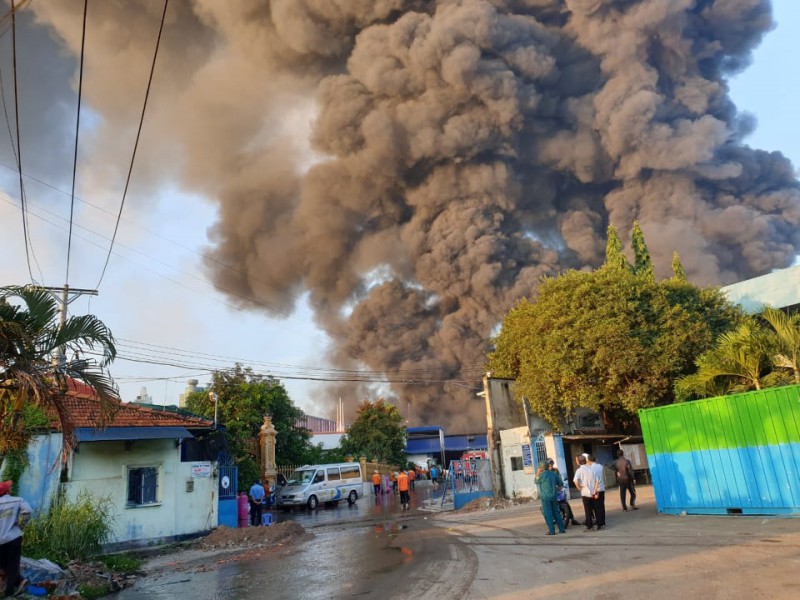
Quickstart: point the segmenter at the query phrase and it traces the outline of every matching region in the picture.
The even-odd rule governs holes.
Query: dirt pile
[[[207,536],[195,542],[195,547],[205,550],[245,548],[264,548],[288,543],[302,538],[306,530],[296,522],[289,521],[270,526],[239,528],[231,528],[220,526]]]
[[[504,498],[485,497],[478,498],[470,502],[457,511],[458,513],[483,511],[488,510],[499,510],[529,503],[533,499],[529,497],[519,497],[511,499]]]

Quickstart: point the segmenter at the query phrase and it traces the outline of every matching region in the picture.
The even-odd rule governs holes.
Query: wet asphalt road
[[[417,490],[411,495],[412,510],[402,512],[397,495],[366,496],[350,507],[345,501],[334,507],[321,507],[315,511],[301,510],[274,513],[275,521],[294,520],[303,525],[311,535],[303,542],[248,558],[211,560],[207,557],[171,568],[167,567],[143,579],[135,586],[109,597],[117,600],[189,598],[193,600],[270,598],[301,598],[311,600],[346,598],[462,598],[477,569],[477,562],[473,553],[443,529],[432,525],[429,513],[416,509],[425,501],[430,501],[440,489],[427,482],[417,482]]]

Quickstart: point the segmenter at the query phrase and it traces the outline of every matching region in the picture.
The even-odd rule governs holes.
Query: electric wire
[[[108,266],[118,231],[121,218],[130,182],[145,116],[161,40],[168,6],[169,0],[165,0],[154,53],[144,100],[130,163],[125,185],[111,241],[102,271],[98,282],[94,289],[99,289],[102,282]]]
[[[19,114],[19,106],[17,58],[16,27],[16,11],[15,0],[11,0],[12,42],[12,51],[14,94],[17,155],[19,178],[20,196],[23,230],[23,237],[25,248],[26,262],[30,278],[33,283],[36,283],[31,266],[31,260],[29,248],[29,241],[28,228],[22,171],[23,171],[23,165],[21,149]]]
[[[2,73],[2,67],[0,67],[0,99],[2,99],[3,113],[7,131],[9,137],[10,145],[17,167],[13,167],[0,163],[4,167],[16,173],[19,169],[17,149],[15,143],[15,139],[11,129],[11,126],[6,99],[4,81]],[[30,245],[31,255],[41,280],[44,280],[44,276],[32,243]],[[21,188],[21,196],[27,198],[24,183]]]
[[[75,140],[74,147],[71,192],[69,226],[67,245],[66,264],[65,284],[69,285],[70,264],[74,216],[76,179],[77,165],[79,141],[83,75],[85,54],[86,28],[88,8],[88,0],[84,0],[81,45],[78,88]]]

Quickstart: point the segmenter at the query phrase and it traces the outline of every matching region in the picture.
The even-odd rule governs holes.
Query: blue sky
[[[97,298],[77,300],[72,306],[72,313],[92,312],[103,318],[120,341],[122,354],[144,358],[158,352],[165,362],[191,362],[223,368],[238,359],[248,364],[260,362],[259,370],[286,373],[296,370],[284,365],[319,368],[328,340],[312,323],[309,310],[301,307],[290,319],[272,320],[261,314],[236,310],[229,299],[214,290],[204,277],[200,254],[207,245],[207,230],[217,218],[214,203],[173,189],[157,190],[151,202],[143,201],[144,209],[125,211],[115,252]],[[755,52],[753,65],[730,82],[732,96],[739,109],[754,114],[759,125],[747,142],[754,147],[782,152],[800,166],[800,120],[796,116],[800,87],[800,72],[792,62],[800,53],[800,3],[795,0],[774,0],[776,28]],[[28,181],[32,240],[43,271],[41,280],[50,285],[61,284],[64,274],[64,215],[54,215],[40,196],[49,190],[34,181]],[[144,385],[157,404],[175,404],[187,378],[197,375],[200,369],[183,369],[171,366],[119,361],[111,367],[125,400],[132,400]],[[97,233],[113,230],[114,216],[81,202],[76,208],[82,228],[75,231],[74,259],[77,273],[71,280],[72,286],[94,288],[102,265],[96,243],[105,248],[109,242]],[[28,278],[21,239],[19,208],[5,200],[0,206],[5,255],[0,263],[0,284],[27,282]],[[323,383],[286,380],[285,384],[296,403],[309,413],[325,416],[333,404]],[[0,181],[5,189],[14,189],[15,173],[0,168]],[[207,356],[187,358],[179,349],[187,349]],[[226,360],[212,362],[212,356],[225,356]],[[175,350],[154,347],[167,345]],[[138,350],[129,346],[135,340]],[[204,383],[208,376],[198,376]]]

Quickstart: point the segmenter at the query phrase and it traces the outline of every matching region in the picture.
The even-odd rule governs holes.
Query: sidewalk
[[[607,529],[599,532],[584,532],[582,527],[570,527],[566,535],[547,536],[538,502],[502,510],[438,515],[435,521],[474,553],[478,562],[478,569],[467,598],[500,600],[525,599],[675,599],[800,598],[800,518],[731,516],[716,517],[660,515],[656,510],[651,486],[637,488],[639,511],[621,511],[617,489],[610,489],[606,499]],[[576,519],[584,520],[580,500],[571,500]]]

